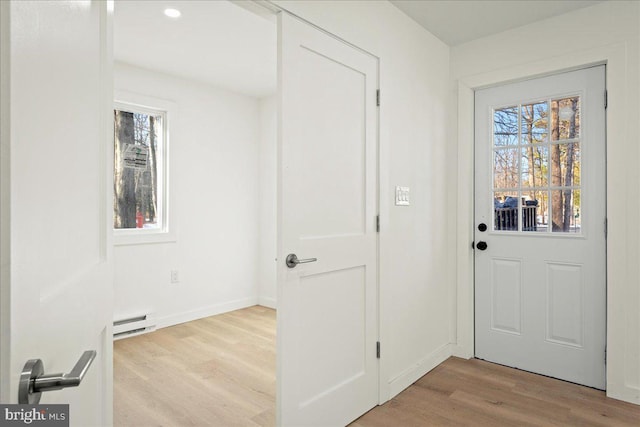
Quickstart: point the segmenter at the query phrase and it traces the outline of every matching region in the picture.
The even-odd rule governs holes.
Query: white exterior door
[[[377,241],[376,226],[377,204],[377,59],[283,12],[279,14],[279,57],[280,106],[279,129],[278,298],[278,424],[286,426],[332,426],[345,425],[377,404],[378,388],[378,361],[376,357],[377,323]],[[302,263],[290,268],[284,262],[291,253],[301,260],[316,258],[314,262]]]
[[[604,65],[577,71],[476,91],[475,230],[475,317],[476,357],[494,362],[602,389],[605,389],[606,276],[605,231],[605,82]]]
[[[3,68],[3,90],[9,82],[10,94],[3,91],[3,100],[2,123],[3,128],[2,155],[10,154],[10,162],[3,161],[3,183],[2,204],[10,208],[2,211],[2,249],[8,251],[9,261],[3,255],[2,312],[2,363],[3,403],[17,403],[20,372],[28,359],[42,359],[44,374],[69,373],[85,350],[95,350],[97,355],[79,387],[42,393],[40,404],[65,403],[70,405],[70,425],[75,426],[98,426],[111,424],[112,355],[111,308],[112,272],[109,256],[110,183],[108,178],[112,129],[110,122],[111,104],[108,42],[109,10],[106,1],[13,1],[2,5],[3,27],[2,61],[9,69]]]

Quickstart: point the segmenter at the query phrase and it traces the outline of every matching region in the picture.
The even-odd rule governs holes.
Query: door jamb
[[[10,18],[10,2],[0,2],[0,91],[3,95],[0,101],[0,231],[1,237],[0,242],[0,377],[9,379],[11,375],[10,368],[11,364],[10,353],[11,344],[10,335],[10,316],[11,312],[10,293],[11,266],[10,259],[11,238],[10,233],[10,159],[11,147],[10,114],[10,35],[11,31]],[[2,381],[0,385],[0,402],[10,402],[10,381]]]

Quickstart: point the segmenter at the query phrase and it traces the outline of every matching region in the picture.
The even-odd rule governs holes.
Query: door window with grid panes
[[[493,227],[494,231],[553,233],[581,233],[580,209],[581,192],[580,95],[576,95],[547,99],[493,109],[493,192],[494,214]]]

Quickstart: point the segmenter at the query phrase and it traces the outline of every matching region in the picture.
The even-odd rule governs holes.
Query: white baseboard
[[[192,310],[186,312],[178,313],[162,317],[157,319],[157,328],[163,328],[215,315],[253,306],[258,304],[258,298],[254,297],[250,298],[246,298],[213,305]]]
[[[616,384],[613,385],[607,384],[607,388],[606,393],[607,397],[631,403],[636,405],[640,405],[640,387],[625,384],[621,386]]]
[[[265,297],[259,297],[258,300],[258,305],[274,309],[276,309],[276,300],[275,298]]]
[[[389,381],[389,399],[393,398],[431,370],[437,366],[452,355],[452,351],[451,344],[446,344],[434,351],[412,366],[408,368],[398,376]]]

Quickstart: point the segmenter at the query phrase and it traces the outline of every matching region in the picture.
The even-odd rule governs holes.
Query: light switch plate
[[[410,187],[396,186],[395,199],[395,205],[398,206],[409,206],[410,204]]]

